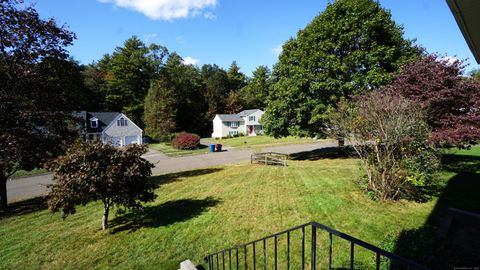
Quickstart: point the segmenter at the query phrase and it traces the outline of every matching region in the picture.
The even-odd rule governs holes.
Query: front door
[[[253,131],[253,126],[249,126],[249,134],[251,135]]]

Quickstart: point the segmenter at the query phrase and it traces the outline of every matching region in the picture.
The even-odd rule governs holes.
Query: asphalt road
[[[323,141],[316,143],[274,146],[268,147],[251,149],[227,148],[222,152],[185,156],[172,158],[166,156],[160,152],[152,150],[143,156],[156,165],[152,170],[152,175],[157,175],[182,171],[186,171],[195,169],[227,164],[237,163],[250,160],[250,156],[253,152],[266,151],[270,151],[290,154],[298,152],[309,151],[316,149],[335,146],[338,144],[334,141]],[[7,181],[8,202],[13,202],[44,195],[48,193],[47,185],[53,183],[51,174],[40,175],[15,179]]]

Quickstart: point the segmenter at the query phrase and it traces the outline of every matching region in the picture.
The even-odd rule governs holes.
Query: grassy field
[[[170,157],[174,157],[187,155],[202,154],[209,152],[209,151],[208,147],[204,145],[200,145],[198,149],[190,150],[183,150],[177,149],[166,143],[154,143],[149,145],[150,148],[161,152]]]
[[[317,142],[320,140],[315,140],[308,138],[286,137],[276,139],[272,137],[266,136],[242,136],[238,137],[221,139],[215,139],[209,138],[205,139],[206,142],[211,143],[219,143],[231,147],[244,147],[246,148],[251,147],[255,148],[256,147],[271,145],[284,144],[293,144],[312,143]]]
[[[441,214],[445,207],[455,206],[474,211],[480,207],[478,195],[479,164],[469,172],[470,178],[463,180],[473,185],[463,189],[464,185],[455,182],[463,172],[450,155],[447,170],[439,176],[440,181],[447,184],[433,200],[426,202],[374,202],[367,198],[354,182],[362,174],[355,159],[328,159],[309,156],[307,160],[291,161],[288,167],[278,167],[243,164],[203,169],[154,177],[161,185],[157,191],[158,197],[155,202],[146,205],[145,212],[134,219],[131,214],[113,217],[109,231],[100,231],[102,208],[100,203],[94,202],[77,209],[77,213],[63,221],[59,214],[49,214],[39,199],[12,205],[13,214],[1,217],[0,227],[0,269],[177,269],[181,260],[190,259],[196,264],[203,264],[203,255],[262,237],[306,222],[314,220],[376,245],[389,246],[392,238],[422,227],[431,220],[434,213]],[[371,269],[373,255],[357,251],[355,257],[360,268]],[[334,267],[345,263],[343,251],[344,243],[334,240]],[[292,253],[297,254],[291,260],[298,263],[299,243],[298,235],[292,235]],[[279,268],[284,269],[285,256],[284,249],[279,249]],[[319,247],[324,249],[327,240],[326,236],[320,236]],[[455,184],[450,188],[452,180]]]

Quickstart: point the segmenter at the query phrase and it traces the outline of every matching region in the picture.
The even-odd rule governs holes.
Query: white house
[[[229,136],[240,135],[255,136],[258,134],[263,134],[263,127],[260,120],[264,113],[262,110],[256,109],[250,110],[245,110],[237,114],[217,114],[213,120],[213,129],[212,138],[221,138]]]
[[[77,116],[83,120],[83,135],[85,141],[100,141],[104,143],[109,143],[118,146],[125,146],[131,144],[142,144],[142,138],[143,130],[141,129],[123,113],[115,112],[89,112],[83,111],[77,113]]]

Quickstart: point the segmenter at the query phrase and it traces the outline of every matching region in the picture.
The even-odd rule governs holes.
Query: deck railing
[[[377,247],[351,236],[316,222],[311,222],[287,230],[264,237],[235,247],[210,254],[204,258],[209,270],[222,269],[288,269],[312,269],[385,269],[429,269],[412,261]],[[333,241],[336,237],[342,239],[343,253],[343,260],[336,260],[334,265],[335,254]],[[355,255],[362,251],[363,261],[356,261]],[[323,245],[320,240],[321,233],[325,235],[327,244]],[[365,263],[365,258],[373,260]],[[284,242],[280,244],[281,237]],[[335,243],[340,246],[340,241]],[[297,248],[293,249],[295,243]],[[298,237],[293,237],[294,233]]]

